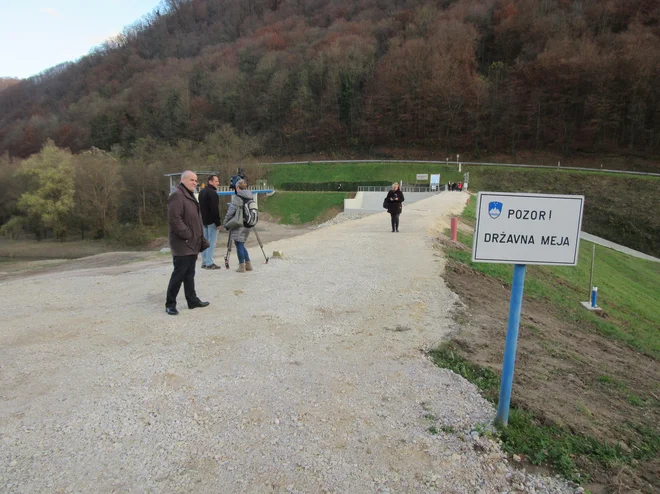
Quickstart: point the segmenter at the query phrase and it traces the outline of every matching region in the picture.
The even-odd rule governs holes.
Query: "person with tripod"
[[[237,255],[239,259],[239,266],[236,272],[241,272],[252,271],[253,269],[245,243],[250,235],[250,228],[241,225],[229,231],[229,242],[234,241],[236,248]],[[224,224],[226,225],[229,220],[233,218],[239,208],[242,209],[245,201],[253,199],[252,191],[248,190],[247,182],[243,179],[239,179],[235,185],[235,194],[232,199],[225,217]]]

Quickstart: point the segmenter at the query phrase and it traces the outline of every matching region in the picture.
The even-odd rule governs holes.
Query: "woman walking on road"
[[[391,216],[391,220],[392,232],[399,232],[399,217],[402,211],[402,204],[404,201],[404,196],[402,192],[399,188],[399,184],[395,182],[392,186],[392,190],[389,191],[386,198],[388,212]]]
[[[236,272],[244,272],[253,270],[245,243],[247,240],[251,229],[241,226],[229,231],[230,241],[234,241],[239,262],[239,266]],[[236,183],[235,192],[228,209],[224,222],[225,225],[236,213],[237,208],[242,208],[245,201],[253,199],[252,191],[248,190],[246,181],[243,178]]]

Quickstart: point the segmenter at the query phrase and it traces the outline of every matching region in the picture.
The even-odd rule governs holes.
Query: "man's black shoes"
[[[191,309],[206,307],[211,304],[209,303],[211,302],[206,302],[200,300],[200,301],[196,302],[192,304],[188,304],[188,308]],[[166,313],[169,315],[175,316],[179,314],[179,311],[175,308],[177,307],[166,307]]]

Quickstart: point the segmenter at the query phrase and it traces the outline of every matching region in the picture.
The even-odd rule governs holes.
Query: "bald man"
[[[166,312],[170,315],[178,315],[179,313],[176,307],[176,299],[182,283],[189,309],[193,309],[208,306],[210,302],[204,302],[200,300],[196,293],[194,284],[195,266],[199,252],[204,250],[210,246],[203,235],[203,227],[199,204],[193,193],[197,184],[197,175],[193,172],[188,170],[182,173],[180,183],[169,196],[168,204],[169,241],[173,257],[174,268],[168,287],[166,301]]]

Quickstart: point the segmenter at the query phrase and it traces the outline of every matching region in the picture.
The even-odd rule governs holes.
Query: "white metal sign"
[[[431,174],[430,179],[430,185],[432,185],[439,186],[440,182],[440,174]]]
[[[480,192],[478,196],[477,209],[477,221],[474,235],[472,257],[473,262],[564,265],[577,265],[580,234],[584,200],[584,196],[555,195],[516,193]]]
[[[428,180],[429,176],[428,174],[416,174],[416,180],[419,181],[424,180]]]

